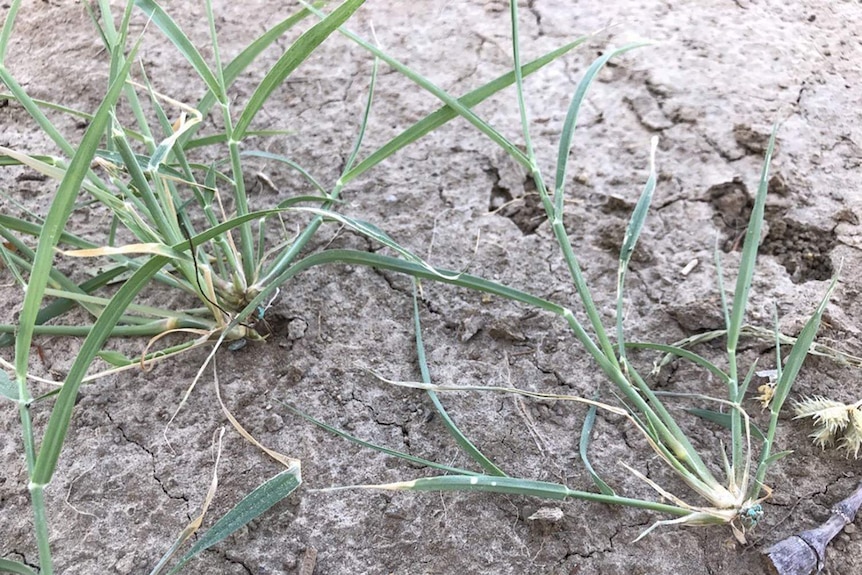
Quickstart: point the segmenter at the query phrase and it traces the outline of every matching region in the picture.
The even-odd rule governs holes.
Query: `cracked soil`
[[[770,126],[781,122],[767,205],[767,229],[752,290],[749,323],[771,328],[774,303],[786,334],[795,335],[841,264],[841,279],[818,340],[860,354],[862,252],[862,5],[856,1],[711,0],[611,1],[533,0],[521,10],[522,50],[526,61],[596,29],[610,28],[527,80],[528,103],[542,170],[551,175],[558,136],[574,86],[596,54],[635,38],[658,41],[613,61],[587,96],[572,150],[565,221],[598,304],[610,324],[614,302],[616,256],[629,215],[646,180],[650,136],[659,136],[659,185],[629,276],[627,322],[630,338],[667,343],[722,325],[712,254],[718,238],[728,275],[733,273]],[[185,572],[237,574],[467,573],[584,575],[761,573],[760,550],[821,520],[859,481],[860,462],[810,444],[806,423],[782,417],[777,448],[794,450],[767,479],[774,493],[748,546],[740,547],[727,528],[664,528],[631,543],[657,516],[646,511],[491,494],[316,491],[324,487],[414,479],[427,471],[335,438],[290,414],[281,400],[367,440],[444,463],[467,465],[421,392],[381,384],[368,370],[393,379],[417,379],[410,281],[394,273],[344,266],[312,269],[291,282],[266,317],[274,330],[268,341],[216,355],[223,397],[235,416],[264,444],[302,460],[304,484],[295,494],[190,565]],[[56,568],[62,574],[147,573],[201,506],[211,477],[213,434],[226,425],[207,375],[167,431],[166,424],[207,352],[198,351],[143,372],[111,377],[82,387],[63,457],[47,495]],[[470,271],[573,306],[576,296],[526,173],[464,122],[454,121],[385,162],[345,189],[342,212],[376,224],[436,265]],[[500,385],[614,399],[564,323],[530,309],[426,281],[420,309],[432,378],[439,384]],[[510,68],[508,9],[502,0],[429,1],[368,0],[349,26],[370,38],[372,23],[382,47],[455,95],[465,93]],[[257,120],[257,128],[287,130],[290,134],[255,142],[260,148],[290,156],[324,182],[333,183],[353,144],[372,66],[365,52],[333,35],[276,93]],[[587,490],[591,485],[577,452],[584,407],[490,395],[453,395],[442,398],[468,436],[509,473]],[[32,95],[84,110],[95,110],[106,79],[105,55],[81,2],[25,2],[10,47],[9,68]],[[0,403],[0,556],[35,564],[36,556],[16,409]],[[593,433],[592,462],[619,494],[654,499],[651,489],[620,467],[627,463],[691,500],[695,498],[670,478],[639,435],[622,417],[600,413]],[[437,106],[432,98],[383,66],[364,150],[374,149]],[[280,469],[227,427],[219,484],[209,523]],[[215,2],[222,52],[229,57],[296,7],[252,0],[240,3]],[[203,89],[178,53],[152,28],[139,55],[158,90],[184,102],[196,102]],[[792,393],[855,401],[862,395],[858,370],[810,357]],[[310,189],[298,176],[271,164],[249,162],[246,175],[256,207],[266,207]],[[18,105],[0,107],[0,144],[35,153],[55,151]],[[2,193],[40,214],[46,214],[55,184],[7,168],[0,175]],[[43,336],[32,372],[61,381],[79,341]],[[662,390],[722,394],[720,384],[686,364],[673,364],[651,382]],[[862,573],[862,535],[850,529],[829,547],[828,573]],[[508,90],[478,107],[477,112],[513,139],[519,131],[516,98]],[[208,44],[204,3],[170,3],[167,7],[199,45]],[[695,442],[718,467],[723,430],[688,418],[675,403]],[[72,218],[75,232],[96,238],[109,227],[103,209],[84,205]],[[0,271],[0,320],[13,322],[23,296],[6,269]],[[240,104],[287,44],[285,39],[239,81],[235,94]],[[324,228],[314,245],[380,249],[357,235]],[[763,342],[744,341],[743,366],[774,367],[773,349]],[[57,124],[75,140],[86,126],[56,113]],[[191,302],[153,289],[145,296],[166,305]],[[32,409],[36,425],[45,425],[51,406],[41,402]],[[145,343],[126,339],[110,344],[132,354]],[[753,394],[745,403],[758,422],[763,416]],[[700,349],[713,359],[721,357],[721,344]],[[278,190],[256,183],[261,171]],[[646,370],[655,357],[635,357]],[[5,198],[1,209],[19,213]]]

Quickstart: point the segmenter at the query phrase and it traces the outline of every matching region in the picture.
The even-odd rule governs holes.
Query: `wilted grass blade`
[[[416,464],[446,472],[464,475],[479,475],[471,471],[441,464],[432,461],[366,441],[316,419],[309,415],[286,403],[276,399],[277,402],[296,415],[329,432],[363,447],[371,449]]]

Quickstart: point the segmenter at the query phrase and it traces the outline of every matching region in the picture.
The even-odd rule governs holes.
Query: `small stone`
[[[114,566],[114,572],[125,575],[126,574],[132,573],[135,566],[135,560],[136,556],[134,552],[129,552],[119,559]]]
[[[847,535],[852,535],[857,531],[857,527],[852,523],[848,524],[844,527],[844,533],[849,534]]]
[[[303,338],[308,328],[308,324],[304,319],[300,318],[296,318],[291,321],[288,325],[288,335],[289,339],[293,340],[297,340]]]
[[[266,431],[273,433],[279,431],[284,427],[284,423],[283,419],[280,415],[276,414],[271,414],[265,418],[264,423],[264,427]]]

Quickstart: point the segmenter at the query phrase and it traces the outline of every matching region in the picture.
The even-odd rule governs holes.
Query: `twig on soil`
[[[818,527],[790,537],[775,544],[764,552],[764,561],[770,573],[778,575],[808,575],[814,572],[820,572],[825,565],[825,553],[827,545],[845,526],[853,523],[857,512],[862,504],[862,482],[851,495],[834,506],[828,520]]]

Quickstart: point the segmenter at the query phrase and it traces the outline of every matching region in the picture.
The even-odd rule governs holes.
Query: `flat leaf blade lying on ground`
[[[6,572],[18,575],[37,575],[36,571],[24,564],[16,561],[0,558],[0,572]]]
[[[301,483],[301,478],[298,467],[286,469],[259,486],[245,497],[234,507],[218,520],[195,544],[169,573],[171,575],[178,572],[184,565],[198,554],[222,541],[236,531],[255,519],[295,491]]]

